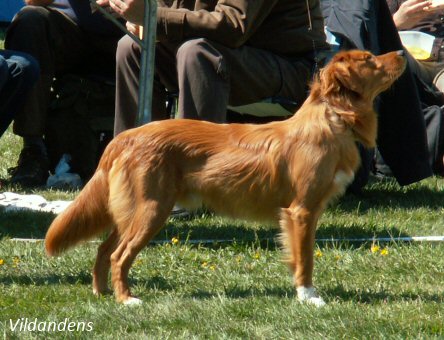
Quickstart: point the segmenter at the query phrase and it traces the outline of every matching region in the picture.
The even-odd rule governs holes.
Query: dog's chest
[[[336,186],[341,190],[345,189],[353,180],[354,178],[354,173],[353,171],[349,171],[347,172],[343,170],[338,170],[335,174],[333,181]]]

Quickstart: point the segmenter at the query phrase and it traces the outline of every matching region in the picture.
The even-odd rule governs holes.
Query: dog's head
[[[333,58],[320,72],[317,79],[313,82],[311,96],[313,100],[319,100],[325,102],[332,111],[341,118],[342,122],[353,130],[355,138],[363,144],[369,147],[374,147],[377,131],[377,118],[372,106],[376,96],[389,88],[405,69],[406,61],[402,52],[391,52],[380,56],[376,56],[367,51],[357,50],[338,52]]]
[[[376,56],[367,51],[357,50],[338,52],[322,71],[319,76],[321,96],[330,101],[335,101],[335,99],[358,100],[362,101],[364,105],[372,104],[376,96],[380,93],[388,89],[393,83],[403,72],[406,66],[406,62],[402,51],[392,52],[382,55]]]

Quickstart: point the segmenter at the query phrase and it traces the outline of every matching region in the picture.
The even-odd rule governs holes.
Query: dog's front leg
[[[297,289],[297,294],[300,301],[309,303],[317,306],[321,306],[325,304],[322,298],[317,296],[312,282],[313,268],[314,263],[313,256],[315,237],[316,225],[320,212],[315,210],[311,210],[299,205],[295,205],[282,211],[281,224],[283,232],[283,239],[284,245],[289,256],[288,263],[292,271],[295,285]]]

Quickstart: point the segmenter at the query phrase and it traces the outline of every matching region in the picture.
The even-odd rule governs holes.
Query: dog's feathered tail
[[[68,208],[55,218],[46,235],[45,242],[46,251],[48,255],[53,256],[58,254],[82,241],[89,239],[112,226],[112,219],[108,211],[109,186],[107,177],[103,170],[98,170],[84,188],[79,195]]]

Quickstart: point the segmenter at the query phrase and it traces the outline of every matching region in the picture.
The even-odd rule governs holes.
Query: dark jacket
[[[309,0],[310,11],[307,10],[307,0],[175,0],[171,7],[158,7],[158,15],[157,36],[160,41],[180,42],[192,38],[206,38],[229,47],[235,48],[245,44],[254,47],[267,50],[286,57],[299,56],[313,50],[313,41],[317,49],[327,49],[319,0]],[[310,20],[312,24],[312,30],[309,30]]]

